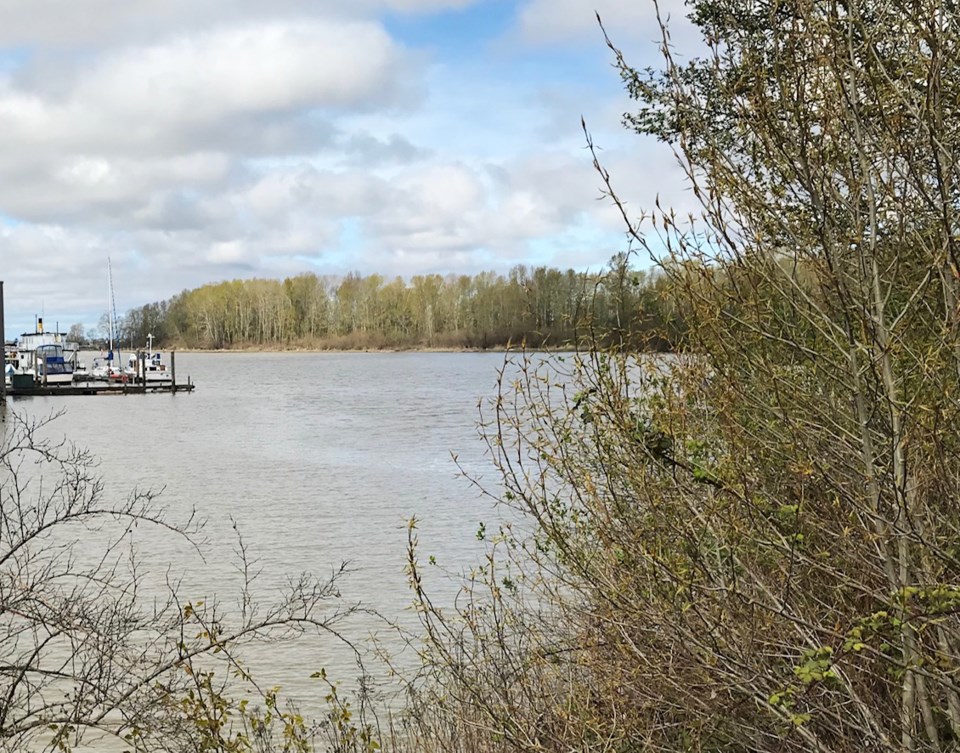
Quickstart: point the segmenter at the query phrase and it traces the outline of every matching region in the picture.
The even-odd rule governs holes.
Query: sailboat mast
[[[109,302],[110,306],[108,314],[109,320],[109,326],[110,352],[113,353],[115,344],[116,334],[115,330],[116,326],[116,311],[114,290],[112,278],[112,268],[110,256],[108,257],[108,274]],[[119,348],[118,346],[116,356],[117,362],[119,362]],[[116,345],[120,346],[117,340]]]

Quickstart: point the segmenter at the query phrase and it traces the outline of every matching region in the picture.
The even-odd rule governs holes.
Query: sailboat
[[[111,261],[108,256],[108,277],[109,307],[108,312],[109,342],[107,355],[94,358],[91,373],[92,378],[98,380],[125,380],[126,376],[120,364],[119,346],[118,352],[114,352],[115,342],[118,347],[120,342],[116,339],[116,311]]]

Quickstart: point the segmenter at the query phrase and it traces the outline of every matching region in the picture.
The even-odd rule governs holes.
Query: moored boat
[[[123,376],[123,370],[116,361],[112,348],[107,354],[93,358],[92,367],[89,374],[89,379],[97,381],[111,381],[120,380]]]
[[[73,374],[78,348],[73,344],[68,342],[65,334],[56,331],[52,332],[44,331],[42,318],[38,318],[35,332],[21,334],[17,341],[15,353],[11,362],[14,368],[14,375],[30,375],[34,382],[49,385],[70,384],[73,380]]]
[[[172,372],[164,361],[161,352],[153,352],[153,342],[154,338],[152,334],[147,334],[147,349],[138,353],[131,353],[124,373],[129,379],[151,383],[172,383]]]

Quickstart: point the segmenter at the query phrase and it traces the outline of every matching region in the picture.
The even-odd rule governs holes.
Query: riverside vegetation
[[[485,273],[473,276],[415,276],[408,282],[400,278],[389,281],[382,276],[351,274],[342,279],[307,273],[283,280],[238,280],[206,285],[164,301],[132,309],[118,322],[121,343],[143,343],[151,333],[159,347],[287,349],[442,348],[502,348],[511,343],[526,342],[533,346],[566,346],[591,337],[613,338],[647,348],[667,350],[679,327],[659,276],[628,269],[622,256],[603,274],[582,274],[543,267],[532,269],[517,265],[507,276]],[[102,340],[107,321],[84,339],[82,324],[70,328],[78,340]]]
[[[960,749],[960,410],[960,259],[958,245],[960,11],[952,3],[876,1],[745,3],[729,0],[691,0],[688,7],[708,52],[688,62],[677,61],[664,23],[661,69],[636,71],[610,46],[637,107],[626,122],[673,147],[701,209],[685,217],[665,209],[634,219],[615,195],[612,178],[597,164],[640,252],[650,253],[684,329],[673,357],[645,358],[607,338],[580,352],[527,361],[518,378],[506,378],[480,422],[500,479],[486,491],[514,513],[501,525],[477,531],[490,545],[453,607],[435,604],[427,591],[414,521],[410,525],[408,572],[422,630],[408,637],[421,659],[416,673],[402,672],[405,704],[388,715],[360,698],[352,708],[334,694],[316,750],[475,751],[917,752]],[[188,703],[198,750],[252,750],[254,737],[236,737],[251,722],[235,707],[233,724],[211,725]],[[286,716],[282,745],[310,749],[297,717]]]
[[[664,23],[660,70],[633,70],[609,43],[637,108],[626,124],[673,147],[701,209],[685,217],[667,209],[631,218],[600,163],[598,167],[636,242],[657,264],[686,329],[676,358],[664,363],[601,347],[534,369],[501,390],[482,426],[503,479],[490,493],[521,514],[522,524],[499,531],[456,611],[435,609],[419,585],[423,566],[412,548],[411,579],[423,613],[428,680],[413,684],[419,750],[569,751],[944,751],[960,749],[960,422],[960,223],[960,60],[960,10],[949,2],[692,0],[687,7],[708,51],[698,59],[679,61]]]

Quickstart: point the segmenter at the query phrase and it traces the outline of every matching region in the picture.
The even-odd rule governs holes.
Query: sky
[[[118,313],[212,282],[241,278],[281,278],[302,273],[401,276],[506,272],[517,263],[596,271],[628,244],[620,214],[601,196],[602,182],[592,167],[580,121],[583,117],[621,196],[636,214],[659,198],[669,206],[686,202],[682,178],[668,147],[624,130],[620,119],[631,107],[594,15],[599,12],[612,39],[636,67],[657,64],[659,34],[651,1],[637,0],[0,0],[0,280],[4,280],[6,337],[33,330],[36,315],[51,325],[95,327],[109,305],[108,258]]]

